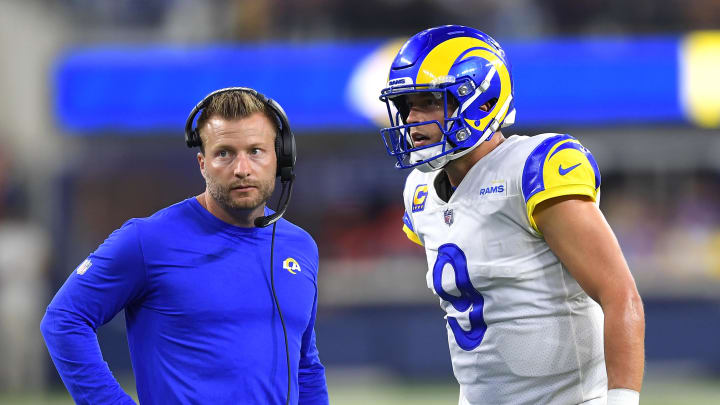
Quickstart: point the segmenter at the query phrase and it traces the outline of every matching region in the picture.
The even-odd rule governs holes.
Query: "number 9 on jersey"
[[[458,346],[467,351],[471,351],[480,345],[484,337],[487,327],[483,317],[484,298],[474,287],[470,280],[466,257],[463,251],[455,244],[449,243],[439,246],[437,258],[433,267],[433,286],[436,292],[443,300],[447,301],[459,312],[469,311],[470,330],[466,330],[462,328],[455,317],[448,316],[447,321],[453,333]],[[451,295],[444,290],[442,284],[442,274],[444,267],[448,264],[452,267],[457,288],[460,292],[460,296]]]

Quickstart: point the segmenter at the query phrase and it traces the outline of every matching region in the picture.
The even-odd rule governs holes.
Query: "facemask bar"
[[[423,162],[410,163],[410,153],[419,151],[435,147],[442,144],[442,152],[436,156],[442,156],[452,151],[447,148],[448,144],[445,140],[445,135],[440,142],[430,144],[418,147],[413,147],[409,133],[411,127],[433,124],[441,128],[440,122],[436,120],[429,121],[381,129],[381,135],[387,151],[389,155],[397,159],[396,167],[401,168],[408,168],[415,167]]]
[[[461,118],[457,116],[457,110],[451,112],[454,116],[450,118],[448,110],[448,87],[459,83],[453,82],[442,85],[406,85],[389,87],[382,90],[380,100],[385,102],[391,127],[381,129],[380,133],[388,154],[397,159],[396,168],[412,168],[434,159],[454,152],[460,148],[449,138],[464,127]],[[441,93],[443,98],[443,108],[445,120],[445,129],[442,123],[437,120],[426,121],[417,123],[406,124],[399,110],[393,104],[393,98],[411,94],[416,94],[422,92]],[[429,124],[436,125],[444,135],[438,142],[414,148],[410,134],[410,127],[423,126]],[[431,158],[416,162],[411,162],[410,153],[441,146],[439,153]]]

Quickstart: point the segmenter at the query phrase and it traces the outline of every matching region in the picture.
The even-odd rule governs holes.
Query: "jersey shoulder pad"
[[[425,174],[414,169],[407,177],[404,188],[405,212],[403,218],[403,230],[408,238],[419,245],[424,245],[416,230],[412,216],[415,213],[424,211],[428,196],[429,186],[429,180]]]
[[[404,192],[404,196],[406,204],[406,211],[413,213],[419,212],[424,210],[428,195],[431,180],[425,174],[418,171],[413,171],[408,177],[405,184]]]
[[[532,216],[535,207],[541,202],[556,197],[567,195],[584,195],[596,200],[598,195],[601,182],[600,172],[597,163],[589,150],[582,146],[578,140],[567,134],[556,134],[545,137],[530,153],[526,160],[523,169],[521,187],[526,204],[528,217],[533,228],[537,229]]]

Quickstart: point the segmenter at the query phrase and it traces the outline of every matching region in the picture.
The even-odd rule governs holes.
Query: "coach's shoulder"
[[[288,220],[282,218],[277,222],[280,226],[279,230],[282,229],[283,234],[285,234],[288,238],[292,239],[294,243],[298,243],[305,244],[309,246],[312,246],[315,251],[317,251],[317,245],[314,239],[308,231]]]
[[[276,249],[280,246],[279,254],[286,254],[295,259],[302,264],[304,268],[312,269],[311,274],[317,274],[319,263],[319,253],[318,246],[314,239],[306,230],[291,222],[282,218],[278,221],[278,225],[275,243]]]

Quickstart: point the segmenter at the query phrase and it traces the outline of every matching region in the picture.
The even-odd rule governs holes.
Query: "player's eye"
[[[415,100],[407,100],[406,104],[408,110],[414,108],[429,109],[433,109],[441,106],[441,100],[434,97],[430,95],[427,95]]]
[[[442,107],[443,103],[442,96],[436,97],[433,93],[433,96],[431,96],[424,100],[426,106],[429,107],[435,108],[440,107]]]

